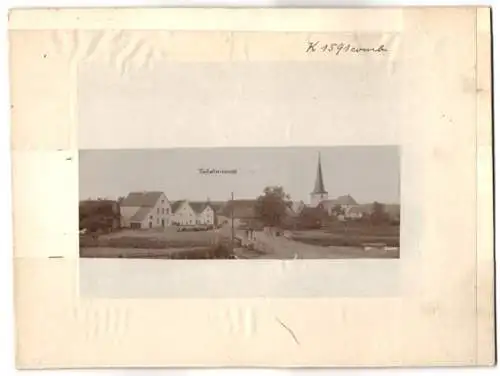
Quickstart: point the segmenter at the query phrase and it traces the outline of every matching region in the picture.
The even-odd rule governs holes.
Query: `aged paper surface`
[[[17,363],[20,368],[146,366],[390,366],[491,365],[494,353],[490,13],[488,8],[416,8],[365,10],[269,10],[186,9],[138,10],[19,10],[10,13],[11,87],[17,340]],[[166,264],[155,260],[79,259],[78,215],[79,177],[79,150],[176,148],[181,147],[330,146],[334,145],[398,145],[400,150],[401,186],[401,258],[390,260],[192,261]],[[103,119],[88,118],[87,97],[101,97],[118,82],[140,82],[161,68],[210,63],[249,65],[290,64],[336,70],[353,76],[353,82],[339,81],[346,96],[332,100],[331,111],[344,114],[345,123],[333,122],[328,112],[313,115],[313,122],[275,123],[271,126],[234,119],[208,125],[202,118],[187,125],[180,119],[145,114],[138,127],[124,126],[126,118],[105,102],[98,110]],[[385,53],[336,53],[331,49],[308,51],[309,43],[384,46]],[[181,94],[183,82],[174,83]],[[173,268],[182,271],[173,279]]]

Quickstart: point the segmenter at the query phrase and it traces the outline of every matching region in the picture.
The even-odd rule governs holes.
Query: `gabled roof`
[[[325,209],[330,209],[336,206],[337,205],[343,205],[356,206],[359,204],[349,195],[345,195],[343,196],[339,196],[338,198],[329,200],[324,200],[320,202],[320,205]]]
[[[123,207],[154,207],[159,199],[163,194],[163,192],[155,191],[150,191],[148,192],[132,192],[125,198],[123,200],[120,204]]]
[[[171,203],[171,207],[172,213],[178,212],[177,211],[183,202],[185,202],[185,200],[177,200],[179,201],[175,201]]]
[[[190,201],[189,204],[193,210],[195,212],[199,214],[201,213],[208,207],[215,211],[214,207],[208,202],[194,202]]]
[[[189,202],[189,204],[194,212],[199,214],[200,213],[204,210],[207,205],[206,203],[202,202]]]
[[[231,217],[232,215],[236,218],[256,218],[255,211],[255,207],[257,200],[252,199],[250,200],[236,200],[228,201],[227,203],[221,211],[223,216]]]
[[[138,210],[130,219],[131,222],[140,222],[144,220],[148,215],[151,211],[151,207],[142,207],[138,209]]]
[[[172,203],[171,204],[171,208],[173,213],[177,212],[180,207],[181,207],[182,203],[187,203],[195,213],[199,214],[203,212],[208,205],[210,207],[215,211],[214,207],[208,202],[199,202],[184,200],[179,200]]]
[[[335,201],[340,205],[358,205],[358,204],[351,195],[348,194],[348,195],[339,196]]]

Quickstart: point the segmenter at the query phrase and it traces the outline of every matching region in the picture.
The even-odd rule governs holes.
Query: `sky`
[[[348,193],[361,204],[376,201],[387,203],[399,203],[399,178],[400,168],[399,150],[397,146],[335,146],[329,147],[238,148],[137,149],[121,150],[81,150],[79,156],[80,178],[80,199],[101,197],[114,198],[125,196],[132,191],[163,191],[170,200],[227,200],[233,191],[236,199],[250,199],[258,197],[266,186],[281,185],[293,200],[309,202],[309,195],[313,189],[316,176],[318,156],[320,153],[325,186],[331,199]],[[237,174],[201,174],[199,169],[237,170]]]
[[[149,68],[144,67],[122,72],[116,64],[84,64],[79,68],[78,103],[80,162],[80,198],[126,196],[130,191],[163,190],[169,199],[214,200],[227,200],[233,191],[236,198],[256,198],[267,185],[281,185],[293,200],[309,201],[309,195],[314,186],[318,152],[321,152],[325,185],[331,198],[350,193],[358,202],[399,203],[399,156],[397,146],[375,146],[397,144],[400,125],[404,119],[399,112],[402,98],[398,76],[387,69],[387,65],[363,62],[344,64],[333,62],[279,62],[159,63]],[[238,169],[237,175],[201,175],[199,168]],[[302,147],[284,147],[301,144],[314,146]],[[250,147],[251,145],[282,146],[278,147]],[[313,147],[322,143],[332,147]],[[249,147],[231,148],[235,145],[244,145]]]

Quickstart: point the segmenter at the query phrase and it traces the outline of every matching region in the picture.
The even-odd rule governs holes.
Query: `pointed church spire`
[[[312,193],[313,194],[325,194],[327,193],[324,186],[322,170],[321,161],[321,156],[319,152],[318,153],[318,159],[317,174],[314,189]]]

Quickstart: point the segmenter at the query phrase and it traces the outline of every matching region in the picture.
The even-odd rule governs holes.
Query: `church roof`
[[[335,199],[326,200],[322,200],[319,205],[325,209],[329,210],[333,208],[338,205],[358,206],[358,204],[351,195],[343,195],[345,196],[340,196]]]
[[[335,200],[337,204],[342,205],[358,205],[358,204],[351,195],[346,195],[340,196]]]
[[[326,194],[327,192],[324,185],[322,170],[321,161],[320,155],[318,155],[318,159],[317,174],[314,189],[312,193],[313,194]]]

